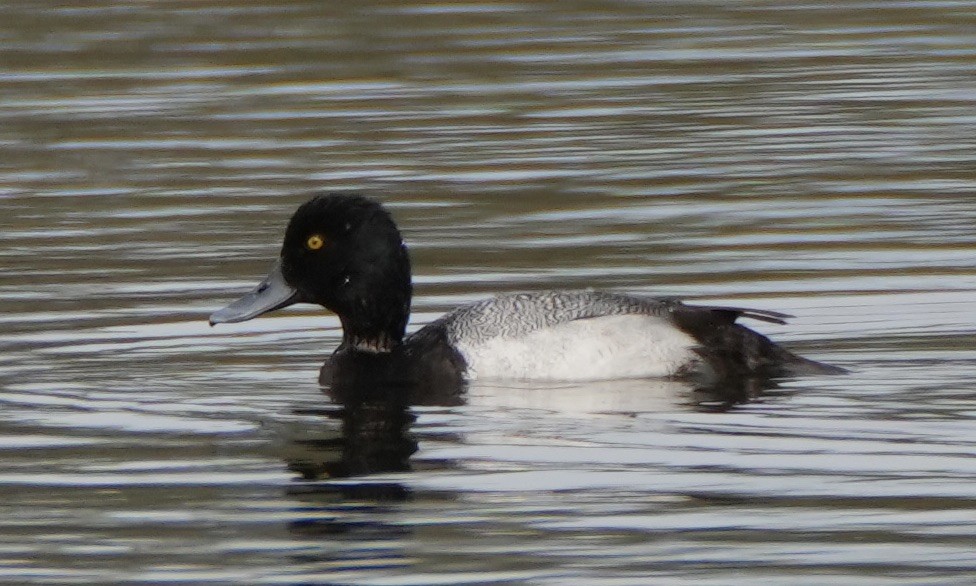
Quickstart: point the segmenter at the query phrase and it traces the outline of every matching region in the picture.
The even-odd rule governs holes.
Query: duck
[[[356,193],[317,194],[299,207],[286,226],[281,252],[268,275],[250,292],[209,316],[210,325],[242,322],[297,303],[319,304],[339,317],[343,339],[321,370],[319,382],[325,386],[379,372],[407,383],[457,388],[474,380],[573,381],[643,378],[690,380],[703,385],[737,379],[774,378],[843,373],[845,369],[798,356],[737,321],[743,317],[781,325],[791,316],[773,311],[733,307],[688,304],[674,297],[655,297],[599,290],[515,292],[502,294],[460,307],[406,335],[412,296],[411,264],[407,246],[391,214],[379,202]]]

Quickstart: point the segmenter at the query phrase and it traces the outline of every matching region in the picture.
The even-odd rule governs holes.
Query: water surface
[[[104,3],[99,8],[13,2],[0,6],[0,404],[0,579],[11,583],[520,584],[764,583],[965,584],[976,580],[975,331],[976,103],[976,23],[968,2],[840,2],[821,6],[772,1],[732,4],[715,2],[475,3]],[[696,410],[685,389],[649,380],[578,385],[477,384],[458,405],[410,407],[392,401],[373,411],[336,406],[315,384],[317,368],[339,341],[338,319],[308,306],[242,324],[208,328],[205,316],[252,286],[270,267],[287,218],[311,190],[360,190],[388,204],[409,241],[415,272],[414,329],[458,304],[502,291],[594,287],[764,308],[796,315],[788,326],[754,325],[793,350],[852,369],[852,375],[790,381],[724,413]]]

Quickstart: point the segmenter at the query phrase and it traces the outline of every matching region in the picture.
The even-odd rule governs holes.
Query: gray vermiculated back
[[[645,298],[627,295],[594,291],[571,291],[567,292],[548,291],[506,294],[462,307],[434,322],[445,328],[452,343],[459,341],[476,342],[495,337],[518,337],[540,329],[579,319],[613,315],[640,315],[665,316],[678,301],[659,298]]]

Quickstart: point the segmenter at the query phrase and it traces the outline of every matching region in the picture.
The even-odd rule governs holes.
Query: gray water
[[[976,13],[969,2],[835,2],[824,5],[770,2],[359,3],[106,2],[89,8],[52,2],[6,2],[0,8],[0,578],[7,583],[516,584],[969,584],[976,580],[976,294],[976,75]],[[851,369],[850,376],[791,380],[723,413],[698,410],[680,385],[658,381],[472,385],[461,404],[421,406],[364,416],[372,431],[350,441],[348,414],[316,386],[317,368],[340,340],[336,317],[305,305],[244,324],[208,328],[206,315],[250,288],[269,269],[289,214],[314,190],[354,190],[377,197],[391,208],[410,244],[416,284],[412,329],[457,305],[503,291],[593,287],[756,307],[795,314],[789,325],[753,324],[792,350]]]

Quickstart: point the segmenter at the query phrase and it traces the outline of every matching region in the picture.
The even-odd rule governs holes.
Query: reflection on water
[[[309,438],[294,440],[301,452],[288,457],[288,468],[298,473],[305,479],[340,478],[365,475],[373,473],[406,471],[410,469],[408,459],[418,448],[409,428],[416,418],[409,410],[409,395],[404,393],[402,388],[395,386],[361,385],[355,388],[340,387],[329,389],[334,408],[300,411],[304,415],[317,415],[328,420],[339,420],[339,433],[319,438]]]
[[[745,380],[736,385],[704,387],[677,380],[633,379],[589,382],[585,384],[512,382],[504,383],[481,383],[445,396],[442,389],[419,384],[412,388],[392,383],[378,383],[374,380],[334,385],[324,390],[330,404],[320,408],[298,408],[295,413],[304,419],[303,425],[282,436],[288,443],[284,456],[289,469],[307,480],[347,478],[387,472],[411,471],[410,458],[418,449],[418,442],[411,428],[418,418],[414,411],[418,405],[427,406],[458,407],[470,404],[479,407],[541,411],[574,412],[581,416],[603,413],[643,413],[668,411],[682,405],[701,412],[721,412],[748,401],[760,399],[764,391],[777,387],[773,381]],[[310,424],[311,418],[319,419],[318,424]]]
[[[717,3],[331,3],[286,0],[271,6],[237,3],[104,3],[97,7],[5,2],[0,10],[0,427],[0,582],[27,583],[637,584],[642,583],[972,583],[976,578],[976,491],[973,480],[976,297],[974,47],[971,6],[953,2]],[[797,315],[789,324],[755,327],[793,351],[850,368],[850,376],[778,382],[779,387],[714,395],[667,382],[632,381],[571,385],[473,385],[460,399],[408,403],[383,387],[330,399],[314,383],[319,367],[339,342],[337,318],[305,307],[239,326],[209,329],[205,315],[265,274],[289,214],[314,189],[358,189],[387,203],[406,234],[417,274],[412,329],[461,303],[504,291],[594,287],[762,308]]]
[[[410,561],[399,543],[413,534],[411,527],[383,520],[386,515],[411,497],[412,490],[402,481],[345,481],[340,484],[331,481],[391,472],[406,472],[411,470],[409,459],[417,450],[418,444],[410,428],[417,418],[409,411],[408,398],[399,387],[364,385],[358,388],[334,388],[331,393],[333,406],[300,409],[295,412],[306,420],[317,419],[316,424],[306,424],[295,430],[297,437],[284,437],[286,444],[282,454],[289,470],[299,475],[302,480],[287,487],[286,494],[296,501],[293,518],[288,524],[288,530],[295,540],[322,544],[315,553],[305,553],[295,560],[296,564],[320,566],[332,571],[379,567],[409,569]]]

